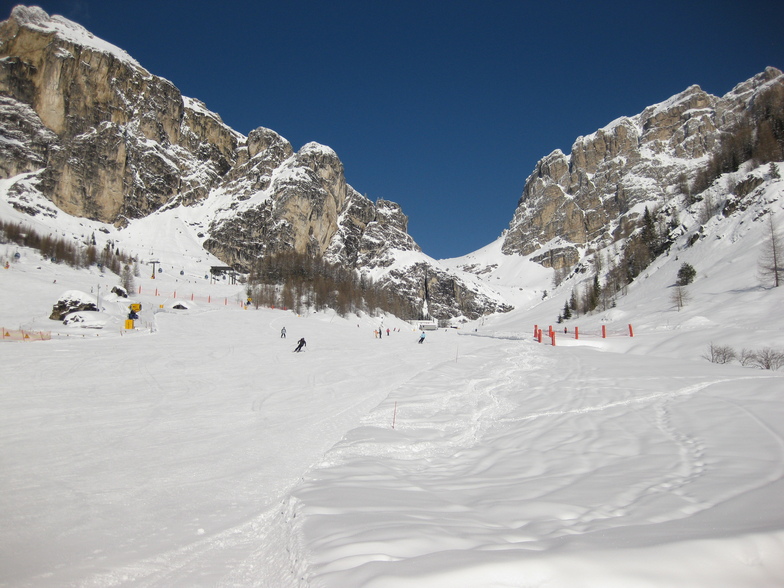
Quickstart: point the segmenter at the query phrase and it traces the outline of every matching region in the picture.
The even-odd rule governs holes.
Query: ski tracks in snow
[[[398,560],[453,549],[548,549],[569,536],[598,534],[608,529],[661,523],[685,518],[781,478],[784,447],[781,437],[748,408],[744,419],[758,420],[748,451],[728,446],[721,432],[701,426],[700,411],[714,410],[731,395],[768,376],[695,377],[689,364],[659,369],[648,359],[641,364],[635,357],[571,348],[554,349],[526,343],[511,344],[476,349],[454,362],[444,362],[397,389],[354,430],[335,446],[297,491],[310,570],[308,576],[318,585],[339,586],[341,575],[364,565],[391,566]],[[722,484],[722,467],[737,473],[738,463],[761,447],[766,450],[750,468],[749,482]],[[335,498],[340,493],[353,497],[350,504]],[[768,470],[768,464],[778,464],[762,477],[751,472]],[[395,429],[391,429],[393,406],[396,410]],[[608,379],[604,373],[621,374]]]

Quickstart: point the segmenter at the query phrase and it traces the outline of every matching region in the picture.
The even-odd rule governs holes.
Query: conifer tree
[[[681,266],[677,274],[676,286],[685,286],[693,282],[693,281],[696,276],[696,271],[692,265],[684,262]]]
[[[568,320],[572,318],[572,312],[570,306],[570,302],[567,300],[564,305],[563,311],[561,316],[562,316],[564,320]]]
[[[120,277],[122,286],[128,293],[132,293],[135,289],[135,287],[133,271],[129,264],[125,263],[123,266],[122,271]]]

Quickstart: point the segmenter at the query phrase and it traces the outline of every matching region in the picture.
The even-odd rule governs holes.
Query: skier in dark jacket
[[[301,338],[298,342],[297,346],[294,351],[299,352],[306,346],[306,342],[304,338]]]

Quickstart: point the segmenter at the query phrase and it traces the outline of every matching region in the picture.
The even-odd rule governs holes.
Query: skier
[[[301,338],[298,342],[298,344],[294,351],[299,352],[306,346],[306,342],[304,338]]]
[[[286,329],[284,326],[281,330],[281,334],[280,337],[282,338],[286,338]]]
[[[418,343],[421,344],[424,342],[425,338],[425,333],[424,330],[421,334],[420,339],[419,337]]]

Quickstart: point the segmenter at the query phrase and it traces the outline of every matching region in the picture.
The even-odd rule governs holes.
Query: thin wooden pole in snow
[[[395,401],[394,406],[393,418],[392,425],[392,429],[395,429],[396,415],[397,401]]]

